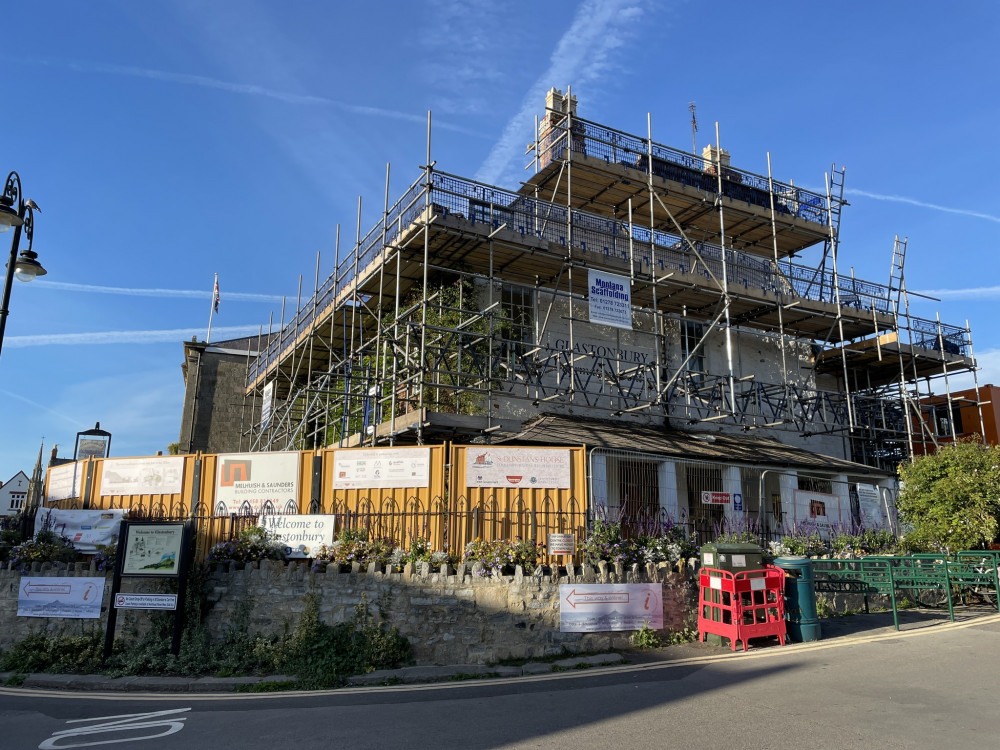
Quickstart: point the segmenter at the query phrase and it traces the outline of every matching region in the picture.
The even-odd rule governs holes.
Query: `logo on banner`
[[[236,482],[243,482],[251,480],[251,466],[252,462],[249,460],[227,460],[222,462],[220,482],[220,487],[230,487],[234,486]]]

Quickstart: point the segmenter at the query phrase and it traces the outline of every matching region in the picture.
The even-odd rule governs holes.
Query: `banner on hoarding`
[[[182,492],[184,457],[180,456],[157,457],[122,459],[108,459],[103,462],[100,492],[100,496],[156,494],[178,494]]]
[[[571,455],[568,449],[505,448],[493,446],[468,446],[466,450],[466,487],[510,487],[566,489],[571,488]]]
[[[218,464],[216,486],[215,515],[241,514],[253,514],[298,513],[299,454],[295,452],[282,452],[263,453],[221,454],[217,457]]]
[[[629,278],[593,269],[589,269],[589,322],[607,325],[632,331],[631,283]]]
[[[96,619],[100,617],[105,583],[105,577],[36,577],[22,576],[18,585],[18,604],[17,615],[21,617],[36,617],[78,619]]]
[[[333,489],[380,489],[403,488],[425,488],[430,486],[430,447],[414,448],[362,449],[345,449],[334,452]]]
[[[98,545],[106,546],[115,542],[120,527],[120,523],[127,511],[123,509],[83,510],[64,510],[53,508],[39,508],[36,513],[35,524],[35,531],[49,530],[69,539],[77,551],[88,554],[96,553]]]
[[[314,558],[320,547],[333,545],[336,515],[262,515],[259,520],[260,526],[271,534],[285,546],[286,557],[290,559]]]
[[[75,462],[69,464],[53,467],[48,470],[48,480],[44,500],[53,502],[65,499],[82,497],[83,491],[83,483],[86,464],[82,462]]]
[[[560,632],[599,632],[640,630],[644,624],[653,629],[663,629],[662,584],[560,584]]]
[[[882,505],[882,499],[878,487],[874,485],[858,483],[856,487],[861,525],[867,529],[873,529],[882,528],[885,524],[885,516]]]

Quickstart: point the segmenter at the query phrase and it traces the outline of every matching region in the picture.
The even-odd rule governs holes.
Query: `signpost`
[[[183,619],[183,608],[177,603],[183,603],[186,586],[186,576],[192,554],[191,545],[192,531],[191,522],[131,522],[122,520],[119,535],[119,546],[111,589],[111,600],[115,605],[109,609],[103,656],[106,661],[112,652],[118,609],[149,609],[174,611],[174,618],[171,651],[175,656],[179,653]],[[175,578],[177,582],[177,594],[137,594],[120,592],[122,576]]]

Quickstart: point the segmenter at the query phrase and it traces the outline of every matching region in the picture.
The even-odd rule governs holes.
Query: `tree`
[[[961,442],[942,447],[935,453],[918,457],[900,466],[899,471],[902,486],[897,504],[902,519],[910,528],[906,535],[914,547],[950,551],[980,548],[996,540],[1000,515],[1000,446],[987,446],[977,442]]]

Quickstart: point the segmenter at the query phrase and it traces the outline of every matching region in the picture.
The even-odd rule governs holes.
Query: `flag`
[[[219,310],[219,305],[221,300],[218,281],[217,275],[216,274],[214,286],[213,301],[213,309],[216,314]]]

